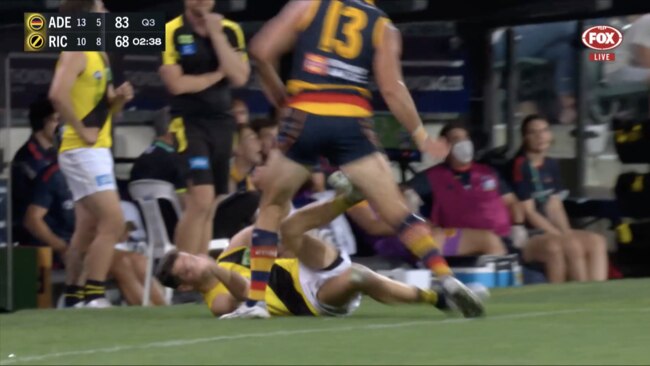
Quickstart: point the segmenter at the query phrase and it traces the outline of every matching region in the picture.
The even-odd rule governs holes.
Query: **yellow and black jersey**
[[[372,95],[368,87],[376,47],[382,39],[384,29],[389,20],[383,12],[377,8],[372,0],[335,0],[329,1],[313,0],[309,11],[298,26],[300,31],[295,47],[290,80],[287,85],[289,93],[292,97],[289,102],[289,106],[312,114],[345,117],[370,117],[372,113],[371,101]]]
[[[198,75],[216,71],[219,67],[219,60],[215,52],[210,38],[198,35],[193,29],[184,15],[180,15],[166,24],[166,48],[162,55],[162,65],[180,65],[184,73],[190,75]],[[216,114],[227,114],[231,107],[231,92],[226,78],[222,81],[198,93],[180,95],[172,97],[172,114],[186,116],[212,116]],[[223,31],[233,48],[241,53],[244,60],[248,63],[248,57],[246,53],[245,38],[241,28],[237,23],[223,18],[222,23]]]
[[[235,188],[237,192],[246,192],[255,191],[256,189],[255,185],[253,184],[250,172],[247,174],[241,174],[234,164],[231,164],[230,173],[230,178],[235,184]]]
[[[277,259],[271,271],[265,299],[270,313],[275,316],[314,316],[318,315],[317,310],[309,302],[305,296],[299,281],[299,264],[297,259],[293,258],[289,259]],[[245,247],[239,247],[222,253],[217,260],[218,265],[226,269],[236,272],[249,279],[251,275],[250,267],[249,250]],[[229,294],[227,289],[221,282],[211,290],[203,294],[206,304],[210,307],[214,299],[218,296],[224,294]]]
[[[86,66],[83,72],[76,79],[72,89],[71,96],[72,104],[75,115],[86,127],[95,127],[100,129],[96,143],[91,146],[87,145],[76,132],[73,127],[68,124],[64,126],[61,137],[60,152],[81,148],[93,147],[98,148],[110,148],[112,144],[111,130],[112,126],[112,119],[108,97],[108,89],[112,82],[112,75],[108,59],[103,52],[83,52],[86,58]]]

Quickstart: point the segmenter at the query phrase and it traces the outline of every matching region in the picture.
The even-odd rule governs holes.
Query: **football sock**
[[[444,295],[436,291],[428,289],[426,290],[418,289],[418,296],[421,302],[430,304],[441,310],[446,310],[449,308]]]
[[[87,280],[85,284],[84,289],[85,302],[87,303],[91,301],[96,299],[105,297],[105,282],[103,281]]]
[[[453,275],[446,261],[442,256],[440,250],[440,244],[433,238],[431,229],[424,219],[414,214],[410,214],[403,222],[398,231],[400,239],[410,251],[420,259],[424,265],[428,268],[438,277]]]
[[[66,285],[64,296],[64,307],[68,308],[69,307],[73,307],[84,300],[84,292],[82,287],[75,285]]]
[[[264,302],[266,289],[269,279],[271,270],[277,256],[277,250],[279,239],[278,234],[276,233],[255,228],[253,231],[251,251],[250,250],[251,262],[251,280],[247,306],[253,306],[258,302]]]

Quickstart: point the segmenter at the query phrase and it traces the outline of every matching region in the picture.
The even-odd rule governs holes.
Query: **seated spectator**
[[[574,123],[577,116],[574,92],[574,81],[577,74],[576,69],[575,56],[578,49],[576,40],[579,36],[576,31],[576,21],[565,21],[559,22],[521,25],[513,28],[516,37],[522,41],[517,42],[514,51],[517,59],[528,58],[537,58],[542,59],[554,65],[554,78],[553,83],[558,97],[559,111],[555,111],[556,107],[550,109],[554,114],[553,120],[565,124]],[[498,34],[495,40],[495,60],[504,62],[506,58],[506,41],[505,32],[494,32]]]
[[[355,231],[356,242],[362,246],[370,246],[375,253],[387,259],[394,260],[407,263],[413,267],[417,266],[418,258],[411,253],[394,235],[395,233],[392,227],[379,219],[371,207],[365,201],[347,210],[345,214],[352,224],[358,227]],[[506,248],[498,236],[487,230],[465,229],[452,229],[432,228],[433,237],[437,242],[442,243],[442,254],[446,256],[461,255],[499,255],[506,254]]]
[[[441,134],[451,145],[451,151],[445,162],[416,175],[407,185],[416,192],[425,205],[431,208],[428,213],[432,223],[443,228],[460,228],[453,237],[447,238],[443,252],[447,255],[486,254],[506,254],[505,244],[512,248],[510,237],[512,224],[523,224],[524,217],[517,200],[507,184],[503,181],[495,170],[488,166],[473,161],[474,149],[467,129],[462,123],[450,123],[442,129]]]
[[[451,153],[445,162],[418,174],[405,185],[409,188],[405,192],[410,203],[417,205],[419,200],[425,208],[424,212],[434,224],[443,228],[434,230],[436,238],[442,243],[442,251],[445,256],[464,255],[503,255],[525,245],[526,240],[523,211],[516,197],[494,169],[490,167],[473,161],[473,145],[466,127],[459,123],[451,123],[443,128],[440,135],[447,139],[452,147]],[[392,230],[386,225],[374,222],[369,216],[367,205],[358,205],[347,211],[348,215],[371,235],[385,235]],[[399,249],[403,247],[394,239],[377,241],[374,246],[378,253],[387,256],[396,256],[412,264],[417,260],[407,252]]]
[[[177,151],[176,147],[177,143],[175,134],[169,131],[170,118],[169,109],[165,108],[158,112],[154,119],[154,127],[157,137],[153,142],[135,161],[130,174],[129,183],[141,179],[152,179],[164,181],[173,184],[182,204],[184,200],[184,196],[187,189],[187,167],[186,162]],[[169,202],[162,200],[159,202],[162,215],[168,232],[169,238],[174,238],[175,230],[178,218],[174,209]]]
[[[12,186],[12,213],[14,225],[13,230],[13,239],[18,242],[29,242],[34,240],[24,228],[23,223],[26,210],[32,199],[35,179],[41,172],[56,160],[55,135],[59,120],[58,114],[54,110],[49,100],[44,98],[36,101],[30,105],[29,114],[29,120],[32,132],[30,137],[16,153],[11,164]]]
[[[25,214],[24,225],[36,240],[27,244],[50,246],[54,250],[56,263],[65,264],[68,277],[78,277],[69,282],[84,283],[83,276],[80,272],[82,267],[83,254],[68,252],[67,249],[73,234],[75,221],[73,199],[64,177],[59,169],[58,162],[42,171],[36,179],[33,196]],[[146,265],[146,256],[131,251],[125,252],[122,244],[118,244],[111,264],[110,273],[115,279],[128,304],[137,305],[141,303]],[[123,241],[127,240],[128,234],[136,228],[134,213],[125,211],[125,217],[127,221],[126,229],[123,235]],[[165,304],[161,287],[154,282],[152,289],[152,303],[159,305]],[[83,295],[79,293],[80,287],[70,286],[66,293],[67,297],[74,297],[77,301],[67,302],[69,307],[73,306],[81,300]],[[139,215],[136,209],[135,215]]]
[[[23,244],[43,246],[48,246],[52,248],[56,265],[62,263],[73,233],[75,220],[74,211],[74,202],[63,175],[59,168],[58,163],[54,163],[39,174],[35,180],[35,185],[29,206],[26,211],[23,222],[25,228],[35,240]]]
[[[249,124],[249,110],[247,105],[245,101],[241,99],[237,98],[233,98],[231,106],[231,113],[234,118],[237,125],[244,124]]]
[[[177,142],[174,133],[169,131],[170,117],[168,107],[158,112],[154,120],[154,129],[157,136],[153,142],[135,161],[131,171],[129,181],[133,181],[143,179],[153,179],[165,181],[173,184],[179,194],[185,193],[187,188],[186,165],[185,160],[177,153],[176,148]]]
[[[608,264],[607,249],[605,237],[586,231],[572,229],[559,194],[562,190],[559,166],[556,160],[547,156],[553,138],[547,119],[532,114],[524,119],[521,130],[523,143],[519,153],[512,162],[512,179],[515,192],[523,203],[527,225],[532,229],[531,238],[524,251],[524,259],[530,261],[553,262],[552,266],[547,266],[547,276],[551,282],[562,282],[566,280],[583,281],[602,281],[607,279]]]
[[[616,49],[616,62],[606,63],[605,68],[607,82],[614,85],[635,82],[643,82],[650,86],[650,14],[639,16],[635,16],[629,17],[633,24],[626,30],[620,47]]]
[[[234,157],[232,161],[230,170],[229,189],[230,192],[240,191],[251,191],[257,189],[253,184],[250,176],[254,168],[262,163],[262,145],[255,131],[247,124],[237,124],[236,145],[233,152]]]
[[[120,239],[120,243],[116,244],[109,270],[109,278],[114,279],[126,304],[136,306],[141,305],[143,296],[147,259],[144,255],[138,252],[137,243],[134,243],[131,237],[131,233],[137,229],[137,226],[127,212],[124,213],[127,217],[124,231]],[[80,286],[76,292],[66,292],[63,297],[64,302],[59,307],[69,308],[72,307],[83,307],[83,301],[85,294]],[[167,305],[163,295],[164,291],[156,279],[152,279],[150,303],[157,305]],[[79,283],[84,281],[84,274],[79,274],[79,278],[75,281]],[[71,261],[67,261],[69,265],[74,265]],[[78,268],[80,269],[81,260],[80,259]]]

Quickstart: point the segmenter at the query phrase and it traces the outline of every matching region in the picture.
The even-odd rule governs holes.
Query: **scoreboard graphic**
[[[24,13],[24,51],[29,52],[93,51],[100,51],[135,54],[163,52],[165,48],[165,17],[163,13],[88,13],[72,14],[50,13]]]

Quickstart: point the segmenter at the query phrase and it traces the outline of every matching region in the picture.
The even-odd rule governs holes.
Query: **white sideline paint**
[[[592,309],[585,308],[546,312],[535,312],[486,317],[479,319],[473,319],[457,318],[441,320],[424,320],[396,323],[390,323],[361,326],[333,327],[312,329],[268,332],[264,333],[251,333],[235,335],[229,335],[190,339],[180,339],[148,343],[140,345],[128,345],[93,349],[62,352],[21,357],[17,356],[7,360],[0,361],[0,365],[9,365],[14,363],[40,361],[55,358],[70,356],[88,355],[102,353],[110,353],[134,350],[140,350],[183,346],[209,342],[226,341],[250,338],[258,338],[334,332],[343,332],[359,330],[389,329],[396,328],[437,324],[464,323],[475,321],[485,321],[519,319],[588,312],[648,312],[650,308],[608,309]]]

